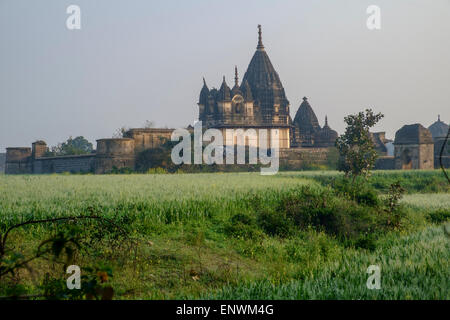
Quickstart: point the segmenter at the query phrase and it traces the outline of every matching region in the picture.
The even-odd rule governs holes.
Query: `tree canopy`
[[[352,176],[353,179],[360,175],[367,177],[374,166],[377,154],[373,140],[369,131],[374,125],[384,117],[384,115],[380,113],[376,114],[370,109],[366,109],[365,112],[359,112],[358,114],[345,116],[344,120],[347,126],[344,134],[338,137],[336,144],[340,154],[340,159],[338,169],[345,172],[346,176]]]
[[[79,155],[92,153],[93,149],[93,144],[86,139],[82,136],[79,136],[75,138],[70,137],[67,141],[60,143],[56,146],[52,147],[49,155],[57,156],[72,155]]]

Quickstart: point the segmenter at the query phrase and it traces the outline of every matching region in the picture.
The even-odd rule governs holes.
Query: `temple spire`
[[[239,79],[238,77],[238,73],[237,66],[235,66],[235,85],[236,87],[240,86],[238,84]]]
[[[264,46],[262,42],[262,32],[261,25],[258,25],[258,44],[257,49],[264,49]]]

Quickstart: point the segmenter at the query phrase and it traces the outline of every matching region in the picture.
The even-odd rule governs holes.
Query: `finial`
[[[440,115],[438,113],[438,122],[440,122]]]
[[[327,115],[325,117],[325,126],[328,126]]]
[[[258,26],[258,44],[257,49],[264,49],[264,47],[262,43],[262,29],[260,23]]]
[[[303,101],[307,101],[308,98],[307,97],[303,97]]]
[[[204,76],[203,78],[203,82],[206,87],[206,82]]]
[[[238,77],[238,73],[237,66],[235,66],[235,85],[238,86],[238,79],[239,81]]]

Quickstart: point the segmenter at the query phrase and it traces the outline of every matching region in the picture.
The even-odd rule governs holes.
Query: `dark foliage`
[[[391,201],[392,206],[387,206],[379,200],[375,190],[369,186],[354,185],[350,182],[338,181],[334,190],[314,189],[310,187],[303,187],[296,192],[292,192],[280,198],[273,210],[261,208],[258,209],[258,224],[265,233],[270,236],[288,237],[295,236],[296,231],[312,228],[326,233],[335,237],[346,245],[364,248],[371,250],[375,249],[375,242],[379,235],[389,230],[401,228],[401,222],[404,217],[404,211],[397,203],[401,195],[394,185],[395,193]]]
[[[262,236],[262,232],[258,228],[257,222],[255,216],[247,213],[239,213],[231,217],[230,221],[225,225],[225,232],[229,235],[233,237],[248,239],[257,239]]]
[[[92,153],[93,149],[93,145],[86,139],[82,136],[79,136],[75,138],[70,137],[67,141],[60,143],[56,146],[52,147],[51,150],[46,153],[46,156],[56,156],[77,155],[88,154]]]
[[[438,209],[434,211],[433,211],[428,214],[427,218],[430,222],[438,224],[449,221],[450,219],[450,210],[448,209]]]
[[[347,125],[345,133],[336,139],[336,146],[340,153],[339,170],[345,172],[346,176],[352,176],[354,178],[361,175],[365,177],[368,177],[377,157],[375,146],[369,131],[384,115],[380,113],[376,114],[375,115],[371,109],[366,109],[365,112],[359,112],[358,114],[346,116],[344,120]]]

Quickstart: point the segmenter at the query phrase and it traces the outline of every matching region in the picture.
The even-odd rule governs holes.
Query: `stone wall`
[[[394,154],[395,158],[395,169],[434,169],[434,144],[395,144]]]
[[[391,170],[395,169],[395,160],[394,156],[381,156],[377,158],[374,169],[377,170]]]
[[[6,153],[0,153],[0,174],[1,174],[5,172],[5,165],[6,157]]]
[[[172,132],[176,129],[154,128],[144,128],[140,129],[131,129],[124,134],[124,138],[130,138],[134,140],[135,149],[135,153],[138,153],[147,149],[151,149],[156,148],[170,139]]]
[[[434,169],[434,144],[422,144],[420,145],[419,156],[419,165],[418,169],[426,169],[426,170],[430,169]]]
[[[288,149],[280,149],[280,168],[284,168],[293,170],[298,169],[302,169],[306,166],[315,165],[327,165],[328,157],[330,149],[328,148],[290,148]]]
[[[31,155],[32,153],[31,148],[25,147],[12,147],[5,149],[7,150],[5,164],[5,174],[28,174],[32,173],[31,162]]]
[[[119,139],[103,139],[97,140],[97,151],[95,162],[95,173],[108,173],[115,169],[127,168],[134,169],[135,167],[135,140],[130,138],[121,138]]]
[[[84,172],[94,172],[95,154],[89,154],[87,155],[73,155],[69,156],[49,157],[39,158],[35,159],[32,163],[32,172],[35,174],[62,173],[65,172],[77,173]]]
[[[257,147],[263,143],[259,140],[261,136],[260,130],[264,130],[266,135],[266,140],[265,144],[268,148],[274,145],[272,137],[277,137],[278,143],[278,147],[281,149],[290,148],[290,135],[289,128],[254,128],[236,127],[234,128],[222,128],[218,129],[222,133],[224,145],[244,145],[252,147]]]

